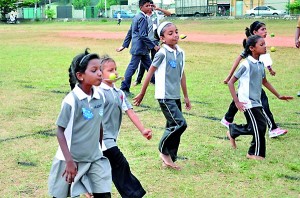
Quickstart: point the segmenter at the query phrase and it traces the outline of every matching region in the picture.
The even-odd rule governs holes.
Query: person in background
[[[298,19],[295,35],[295,44],[296,48],[299,48],[300,43],[299,39],[300,33],[300,16]],[[297,95],[299,98],[300,96],[300,90]]]

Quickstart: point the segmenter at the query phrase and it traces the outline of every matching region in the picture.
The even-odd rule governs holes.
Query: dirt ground
[[[187,38],[183,41],[200,42],[212,43],[235,44],[241,44],[243,39],[244,39],[244,35],[242,34],[237,35],[231,34],[212,34],[194,33],[193,32],[186,34]],[[78,32],[72,31],[63,31],[65,32],[60,32],[60,36],[67,37],[84,38],[107,39],[118,39],[122,40],[126,37],[126,33],[121,32],[117,32],[87,31],[82,31]],[[280,36],[276,36],[272,38],[268,36],[267,35],[266,41],[268,46],[294,47],[294,39],[293,35],[288,37]]]

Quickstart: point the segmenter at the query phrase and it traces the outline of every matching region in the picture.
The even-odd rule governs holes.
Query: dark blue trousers
[[[142,66],[148,71],[149,68],[152,62],[150,58],[149,53],[145,55],[132,55],[131,60],[125,72],[124,79],[121,84],[121,88],[120,89],[124,91],[130,92],[130,88],[132,79],[132,77],[137,69],[139,65],[140,61]]]
[[[146,70],[144,66],[141,64],[140,65],[138,70],[138,74],[137,76],[136,81],[139,85],[141,82],[143,77]],[[151,60],[153,60],[155,55],[157,51],[154,49],[152,49],[150,50],[151,54]],[[155,81],[153,77],[150,82],[154,84],[155,84]]]

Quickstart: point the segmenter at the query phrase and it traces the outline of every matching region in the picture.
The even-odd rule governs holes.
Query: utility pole
[[[107,0],[105,0],[105,16],[107,19]]]

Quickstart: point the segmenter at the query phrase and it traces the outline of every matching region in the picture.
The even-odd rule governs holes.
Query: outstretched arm
[[[237,78],[233,76],[229,81],[228,84],[229,90],[233,99],[233,100],[235,103],[235,104],[239,111],[244,112],[245,110],[244,102],[240,102],[236,94],[234,84],[238,79]]]
[[[137,106],[139,106],[141,103],[143,99],[145,94],[150,81],[153,75],[157,68],[153,66],[150,66],[150,67],[147,74],[144,82],[140,93],[136,96],[133,99],[133,104]]]
[[[187,110],[190,110],[191,108],[191,104],[188,96],[186,82],[186,77],[184,72],[183,71],[181,82],[181,86],[184,97],[185,106]]]
[[[122,46],[121,46],[115,50],[118,52],[120,52],[126,48],[128,48],[132,39],[132,26],[130,26],[130,28],[127,33],[127,34],[123,42]]]
[[[126,112],[126,113],[130,119],[138,129],[144,137],[148,139],[149,141],[152,137],[152,131],[149,129],[145,129],[142,123],[137,115],[134,111],[133,109],[128,109]]]
[[[284,96],[280,95],[272,85],[268,82],[266,78],[264,78],[262,82],[265,87],[274,94],[277,98],[281,100],[285,100],[287,101],[293,99],[293,97],[291,96]]]
[[[65,159],[66,165],[65,171],[63,172],[62,176],[66,176],[65,177],[66,182],[70,183],[74,182],[74,179],[77,174],[77,166],[75,162],[74,162],[68,147],[66,139],[64,135],[65,128],[58,126],[57,131],[57,138],[61,149],[63,153]]]
[[[227,84],[231,78],[239,64],[242,59],[242,57],[243,56],[239,55],[234,62],[230,70],[228,76],[224,79],[223,83],[224,81],[224,84]]]

